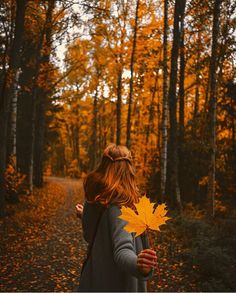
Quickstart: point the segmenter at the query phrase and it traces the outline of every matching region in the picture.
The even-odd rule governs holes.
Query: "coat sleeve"
[[[121,270],[142,280],[149,280],[152,275],[152,269],[149,274],[144,276],[138,269],[137,262],[137,257],[134,246],[134,240],[131,234],[127,232],[123,229],[126,223],[124,220],[117,218],[121,213],[119,208],[116,206],[111,206],[108,210],[108,216],[111,235],[113,248],[113,256],[115,262]]]
[[[83,214],[81,220],[82,226],[83,236],[86,242],[88,242],[88,236],[86,223],[87,221],[87,204],[85,200],[84,205]]]
[[[89,243],[91,242],[93,230],[94,230],[94,225],[96,221],[95,221],[96,219],[94,214],[96,213],[91,205],[92,204],[87,203],[87,201],[85,201],[84,204],[84,206],[82,218],[81,220],[82,224],[83,236],[86,242]]]

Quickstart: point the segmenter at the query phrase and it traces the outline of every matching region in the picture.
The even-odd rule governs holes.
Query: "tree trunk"
[[[4,175],[6,167],[7,159],[7,144],[8,130],[7,128],[8,124],[8,120],[11,102],[14,90],[17,86],[17,72],[20,66],[21,54],[21,50],[24,28],[24,24],[26,5],[27,0],[16,0],[16,11],[15,26],[14,37],[11,48],[9,60],[9,66],[8,70],[4,79],[4,83],[2,87],[1,97],[0,104],[0,142],[1,140],[0,149],[0,216],[4,216],[5,198],[4,179]]]
[[[74,132],[75,148],[75,158],[77,161],[78,169],[80,165],[80,149],[79,145],[80,141],[78,140],[80,140],[79,125],[78,125],[79,123],[77,118],[77,123],[74,128]]]
[[[102,155],[102,150],[103,134],[103,126],[102,115],[98,115],[98,150],[97,155],[99,159]],[[102,107],[101,103],[100,105],[99,114],[100,112]]]
[[[35,108],[36,106],[35,113],[35,124],[31,124],[34,126],[33,131],[36,133],[31,136],[34,138],[34,140],[32,143],[32,155],[33,161],[31,160],[33,167],[33,171],[36,175],[30,174],[36,187],[41,187],[43,184],[43,157],[44,151],[45,129],[45,120],[47,100],[49,93],[47,87],[45,88],[40,88],[38,91],[39,94],[36,98],[34,102],[36,103]],[[46,52],[42,56],[40,63],[48,64],[50,61],[51,46],[52,36],[52,20],[53,12],[55,5],[55,0],[49,0],[48,3],[48,7],[45,24],[45,37],[46,41],[45,45],[47,49]],[[48,82],[49,72],[46,72],[44,78],[45,82]],[[35,134],[38,140],[35,140]],[[35,84],[36,88],[38,86]],[[40,56],[40,49],[39,54]]]
[[[39,91],[39,94],[37,98],[41,97],[41,102],[36,104],[35,119],[35,135],[37,138],[37,140],[35,140],[34,149],[34,160],[33,164],[34,168],[33,173],[34,171],[34,178],[33,182],[36,187],[42,187],[43,185],[43,175],[44,147],[45,125],[45,118],[46,104],[44,93],[45,92]]]
[[[99,154],[98,153],[99,158],[101,157],[105,148],[107,143],[106,140],[107,133],[106,116],[106,110],[105,99],[106,98],[102,97],[99,107],[99,114],[100,112],[99,119]],[[117,104],[116,105],[117,107]]]
[[[200,60],[201,54],[200,49],[197,50],[196,67],[196,77],[195,94],[195,100],[194,107],[193,120],[195,120],[197,116],[199,109],[199,95],[200,77]],[[198,33],[198,47],[200,47],[201,38],[201,34],[199,31]]]
[[[153,129],[154,111],[154,103],[157,89],[158,77],[158,72],[156,72],[154,83],[154,86],[152,90],[151,102],[148,108],[149,112],[148,117],[148,123],[146,127],[145,140],[145,144],[148,145],[149,143],[150,134],[152,129]],[[148,151],[147,147],[144,153],[144,166],[146,166],[148,157],[148,153],[149,149]],[[146,174],[144,173],[143,173],[144,175]],[[159,108],[159,105],[158,106]]]
[[[136,43],[137,39],[138,21],[138,16],[140,0],[137,0],[136,7],[135,19],[134,32],[132,49],[130,67],[130,75],[131,73],[130,80],[129,98],[128,101],[128,111],[127,122],[126,145],[129,149],[131,146],[131,116],[132,110],[133,90],[133,83],[134,67],[135,59]]]
[[[184,154],[183,150],[184,140],[184,131],[185,105],[185,98],[184,100],[185,92],[184,86],[185,76],[185,62],[184,31],[184,10],[181,11],[180,20],[181,24],[180,25],[180,63],[179,84],[179,139],[178,144],[179,158],[179,172],[180,192],[182,189],[182,184],[184,177],[184,172],[183,168],[184,160]]]
[[[185,8],[185,3],[181,0],[176,0],[175,2],[174,23],[173,42],[171,56],[171,67],[169,89],[169,93],[168,100],[169,98],[170,116],[170,153],[169,151],[170,157],[170,193],[171,199],[176,201],[178,210],[182,213],[182,205],[179,187],[178,170],[178,150],[177,152],[178,145],[177,138],[178,140],[177,117],[176,118],[177,103],[176,94],[177,80],[178,64],[177,66],[179,51],[179,45],[180,33],[179,20]]]
[[[215,213],[215,171],[216,149],[216,106],[217,102],[216,98],[217,86],[216,76],[217,66],[218,39],[220,22],[220,10],[221,0],[215,0],[214,5],[213,16],[212,39],[211,55],[210,64],[210,100],[209,111],[210,125],[209,123],[210,135],[209,139],[210,147],[210,157],[208,179],[208,190],[207,194],[208,202],[208,211],[210,216],[214,217]]]
[[[157,89],[158,77],[158,72],[156,72],[154,83],[154,85],[151,98],[151,102],[148,108],[149,111],[148,122],[146,129],[146,140],[145,138],[146,145],[148,144],[151,131],[152,127],[153,129],[154,110],[154,103]]]
[[[162,108],[163,106],[162,113],[162,139],[161,160],[161,199],[162,203],[165,199],[166,174],[167,170],[167,148],[168,134],[167,130],[168,122],[168,68],[167,64],[168,52],[168,47],[167,49],[168,43],[168,0],[164,0],[164,24],[163,45],[163,97]]]
[[[235,125],[236,121],[235,116],[235,111],[232,111],[230,116],[231,122],[231,138],[232,150],[235,150],[236,148],[236,136]],[[231,101],[230,103],[231,109],[235,109],[236,107],[236,102],[235,98],[236,94],[236,83],[234,83],[232,82],[231,88],[232,86],[231,92],[232,90],[230,97]]]
[[[98,85],[94,96],[93,107],[93,118],[92,135],[92,141],[90,157],[90,169],[93,170],[97,162],[97,134],[98,116]]]
[[[17,163],[16,160],[16,132],[17,114],[17,106],[18,94],[19,88],[18,90],[19,79],[19,75],[20,73],[18,69],[16,76],[16,82],[15,87],[13,92],[11,113],[10,128],[10,142],[9,155],[13,155],[15,158],[15,168]]]
[[[116,140],[116,144],[119,145],[121,144],[121,117],[122,99],[122,70],[119,70],[118,74],[117,85],[117,108],[116,112],[117,122],[117,131]]]
[[[193,120],[195,120],[199,111],[199,95],[200,97],[199,92],[200,80],[200,76],[199,72],[196,72],[196,79],[195,94],[194,112],[193,116]]]
[[[36,135],[36,111],[37,107],[36,100],[38,96],[37,91],[38,93],[38,89],[35,81],[33,89],[32,100],[33,107],[32,114],[32,118],[31,122],[32,124],[31,141],[30,156],[29,175],[29,183],[30,193],[34,192],[33,191],[34,175],[34,158]],[[37,80],[38,74],[38,72],[37,72],[35,76],[35,80]],[[38,70],[36,68],[36,72],[37,71],[39,70],[39,64],[35,66],[38,67]]]
[[[34,74],[35,69],[27,65],[34,60],[35,60],[36,56],[36,50],[35,45],[30,45],[28,41],[25,46],[30,50],[25,50],[24,54],[22,58],[23,62],[22,67],[22,72],[19,82],[21,87],[19,93],[17,101],[17,112],[16,135],[16,142],[17,164],[17,168],[19,171],[27,176],[27,180],[28,182],[30,159],[31,140],[32,124],[32,109],[33,111],[32,102],[32,92],[28,90],[31,89],[31,85],[32,77]]]
[[[157,128],[158,126],[157,135],[157,139],[156,143],[157,151],[159,155],[158,157],[158,161],[157,161],[159,166],[161,166],[161,146],[162,124],[161,107],[161,101],[162,97],[161,95],[161,91],[158,90],[157,93]],[[162,167],[159,167],[159,171],[160,169]]]

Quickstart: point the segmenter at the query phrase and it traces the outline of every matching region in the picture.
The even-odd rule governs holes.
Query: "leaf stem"
[[[149,244],[150,249],[156,250],[154,248],[154,243],[152,238],[150,234],[150,229],[148,228],[147,227],[146,231]]]

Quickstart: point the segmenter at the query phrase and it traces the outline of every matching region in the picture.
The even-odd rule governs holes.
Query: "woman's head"
[[[130,151],[124,146],[112,144],[105,149],[103,154],[102,159],[98,167],[92,172],[87,177],[84,185],[85,189],[85,195],[87,200],[93,202],[99,202],[103,204],[114,203],[112,204],[132,206],[134,205],[132,204],[138,201],[139,194],[138,189],[136,185],[134,171],[132,163],[132,159]]]

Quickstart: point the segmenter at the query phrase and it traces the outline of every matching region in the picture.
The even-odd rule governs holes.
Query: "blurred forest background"
[[[236,3],[232,0],[164,0],[160,1],[146,0],[83,0],[48,1],[3,0],[0,4],[0,216],[5,218],[9,217],[9,210],[16,212],[23,201],[45,186],[47,176],[82,178],[95,167],[108,143],[125,144],[132,150],[139,185],[155,202],[167,202],[174,218],[171,228],[159,239],[161,243],[174,242],[170,239],[174,234],[177,248],[179,242],[184,247],[183,260],[198,269],[198,281],[203,287],[185,287],[186,290],[201,288],[206,291],[235,291],[236,286],[233,276],[236,269],[235,256],[236,234],[236,124],[235,120],[236,102]]]

